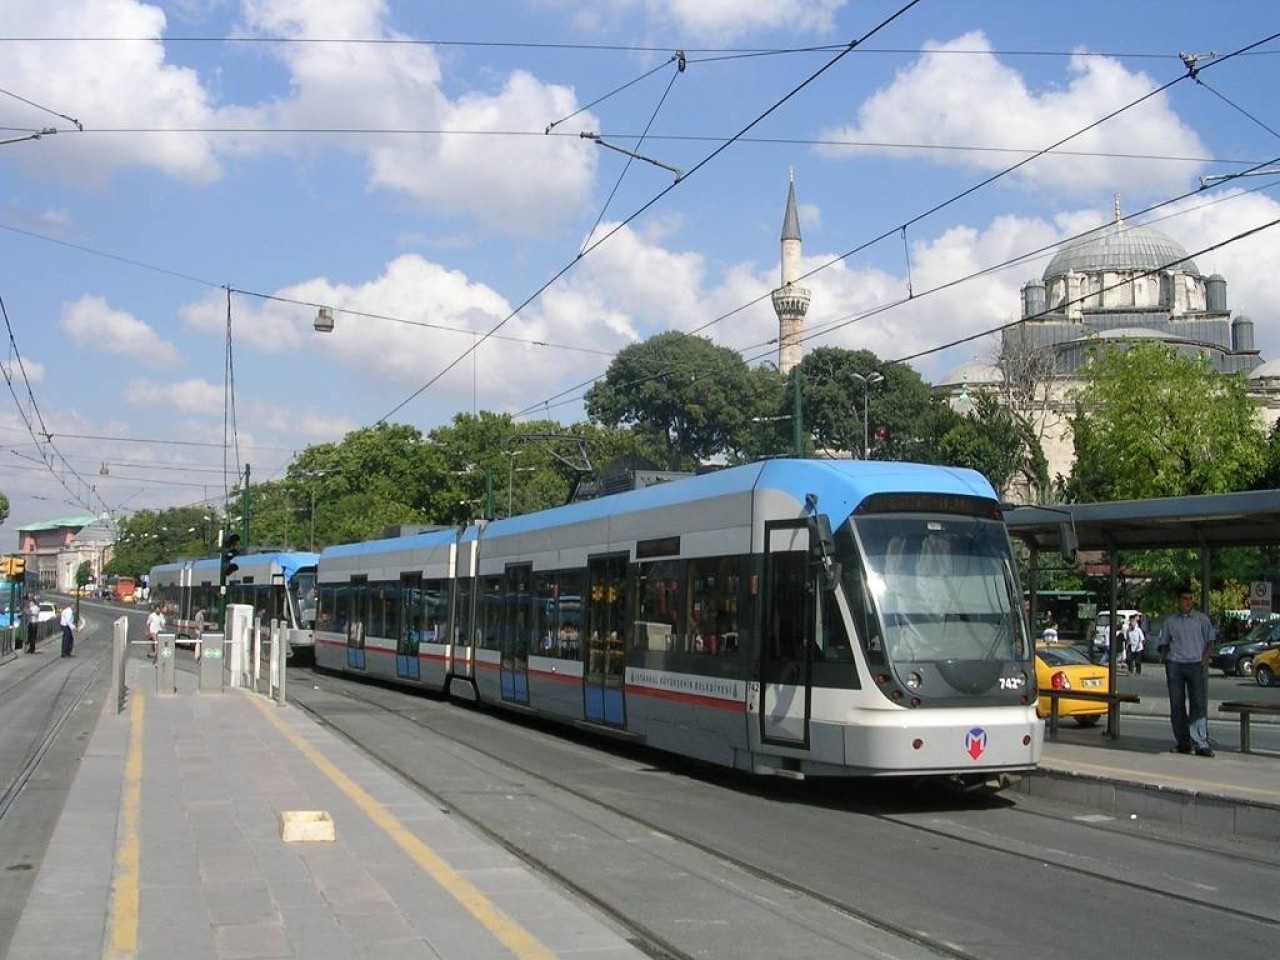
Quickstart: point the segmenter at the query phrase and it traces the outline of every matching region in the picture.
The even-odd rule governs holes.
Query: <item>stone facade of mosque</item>
[[[976,392],[992,392],[1028,414],[1039,433],[1051,476],[1069,477],[1075,457],[1069,420],[1074,411],[1074,394],[1082,384],[1080,373],[1092,349],[1104,341],[1160,340],[1182,354],[1204,358],[1211,368],[1226,374],[1244,374],[1259,407],[1259,422],[1269,430],[1280,414],[1280,361],[1264,363],[1254,344],[1253,322],[1245,315],[1232,316],[1228,304],[1226,279],[1216,274],[1204,277],[1179,243],[1152,228],[1125,223],[1117,206],[1113,222],[1063,245],[1039,278],[1022,286],[1021,322],[1003,332],[998,357],[972,360],[945,374],[934,387],[958,410],[965,410]]]

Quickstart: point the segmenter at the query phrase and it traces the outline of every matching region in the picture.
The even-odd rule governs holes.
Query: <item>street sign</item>
[[[1272,584],[1268,581],[1256,581],[1251,584],[1250,599],[1250,615],[1252,620],[1269,620],[1272,613]]]

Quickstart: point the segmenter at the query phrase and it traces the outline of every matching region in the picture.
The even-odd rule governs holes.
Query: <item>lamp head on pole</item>
[[[332,308],[328,306],[320,306],[314,322],[314,328],[316,332],[327,333],[333,332],[334,328],[334,316]]]

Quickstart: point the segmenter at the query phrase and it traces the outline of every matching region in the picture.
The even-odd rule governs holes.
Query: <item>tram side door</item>
[[[533,628],[533,613],[531,585],[532,568],[529,564],[507,567],[504,579],[504,599],[500,640],[501,692],[503,700],[527,705],[529,701],[528,668],[529,641]]]
[[[423,622],[422,573],[401,574],[401,588],[400,635],[397,639],[396,662],[397,677],[412,680],[420,680],[419,644],[422,638]]]
[[[588,565],[588,587],[586,601],[584,691],[584,716],[589,721],[622,727],[626,725],[624,690],[626,660],[625,637],[625,578],[628,558],[624,555],[589,559]]]
[[[761,741],[768,743],[808,748],[811,709],[811,649],[805,639],[811,635],[814,589],[809,577],[809,553],[810,533],[805,520],[766,524],[760,676],[761,696],[759,715]]]

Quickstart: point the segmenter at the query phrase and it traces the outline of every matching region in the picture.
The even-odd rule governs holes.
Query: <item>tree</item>
[[[669,470],[687,469],[730,448],[732,437],[755,413],[743,406],[754,385],[745,361],[737,352],[699,337],[669,331],[623,349],[615,358],[604,377],[584,396],[589,419],[609,427],[630,425],[660,453],[661,461]]]
[[[94,579],[93,561],[85,560],[80,563],[77,568],[75,574],[75,584],[77,588],[82,588]]]
[[[1085,385],[1077,396],[1072,424],[1076,461],[1066,492],[1077,502],[1220,493],[1247,489],[1263,471],[1266,440],[1255,418],[1255,410],[1241,377],[1216,373],[1203,358],[1182,356],[1163,343],[1140,342],[1109,347],[1094,353],[1084,369]]]
[[[10,503],[6,495],[0,492],[0,524],[3,524],[7,520],[10,509]]]
[[[984,474],[996,490],[1006,493],[1015,485],[1028,487],[1033,492],[1042,491],[1049,485],[1047,460],[1031,426],[1022,416],[991,394],[979,393],[973,400],[972,410],[955,423],[938,441],[936,462],[972,468]]]

